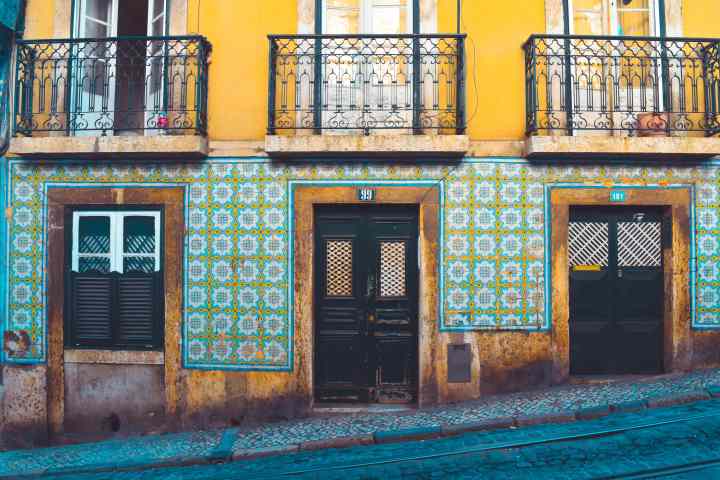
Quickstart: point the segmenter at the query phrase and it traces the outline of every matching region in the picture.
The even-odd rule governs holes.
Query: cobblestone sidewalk
[[[165,465],[180,465],[246,458],[304,450],[372,443],[383,443],[414,438],[427,438],[467,431],[522,425],[571,421],[602,416],[613,410],[628,411],[705,399],[720,395],[720,369],[698,371],[684,375],[585,385],[570,385],[514,394],[493,396],[479,401],[402,413],[372,413],[325,416],[270,424],[250,429],[232,429],[141,437],[86,444],[0,453],[0,477],[9,476],[73,472],[87,472],[120,469],[136,469]]]

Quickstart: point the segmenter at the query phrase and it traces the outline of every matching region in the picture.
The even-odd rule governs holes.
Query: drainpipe
[[[461,26],[462,6],[462,0],[457,0],[457,19],[456,32],[458,35],[461,34]]]
[[[0,97],[2,100],[0,103],[0,157],[4,156],[9,148],[10,136],[9,100],[11,92],[10,79],[11,81],[10,69],[13,46],[15,38],[14,32],[0,32],[0,42],[5,45],[6,50],[0,52],[0,68],[3,68],[0,72]]]
[[[10,92],[10,68],[14,38],[14,33],[0,27],[0,82],[0,135],[0,215],[5,215],[7,182],[5,155],[9,147],[10,139],[9,98]],[[3,366],[5,355],[4,321],[7,316],[7,309],[5,292],[7,287],[6,279],[9,269],[6,261],[0,263],[0,300],[0,391],[3,387],[4,382],[3,375]],[[7,220],[3,217],[0,221],[0,251],[5,252],[5,234],[7,230]],[[2,392],[0,392],[0,402],[2,399]]]
[[[0,159],[4,157],[9,147],[11,132],[11,120],[10,116],[11,112],[10,104],[11,96],[13,92],[11,83],[13,79],[12,72],[13,56],[15,48],[15,41],[23,37],[25,25],[25,19],[27,0],[18,0],[17,7],[18,8],[14,29],[5,30],[0,27],[0,41],[4,41],[8,48],[6,52],[0,51],[0,67],[5,71],[0,71],[0,79],[4,80],[2,96],[2,102],[0,102]]]

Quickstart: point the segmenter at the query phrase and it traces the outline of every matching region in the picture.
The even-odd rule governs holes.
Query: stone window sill
[[[443,158],[460,158],[469,150],[470,144],[468,135],[414,135],[410,134],[402,135],[383,134],[373,135],[352,134],[342,135],[321,134],[319,135],[270,135],[265,137],[265,151],[272,157],[337,157],[360,156],[364,157],[405,156],[411,159],[422,157]]]
[[[64,352],[64,363],[96,364],[159,365],[164,365],[164,352],[160,351],[123,351],[92,349],[66,349]]]
[[[531,136],[526,139],[524,154],[531,159],[553,159],[591,157],[602,157],[664,159],[678,158],[687,159],[707,159],[720,154],[720,138],[716,137],[620,137],[593,135],[579,135],[577,136]]]
[[[91,159],[118,158],[127,159],[150,159],[184,157],[202,158],[207,156],[209,152],[207,137],[196,135],[158,135],[154,136],[56,136],[34,137],[15,137],[11,139],[9,153],[16,156],[31,158],[62,158],[70,156]]]

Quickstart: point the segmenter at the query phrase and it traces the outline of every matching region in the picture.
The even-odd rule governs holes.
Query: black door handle
[[[374,297],[375,293],[375,276],[372,272],[368,276],[367,282],[366,295],[365,297],[366,301],[369,301]]]

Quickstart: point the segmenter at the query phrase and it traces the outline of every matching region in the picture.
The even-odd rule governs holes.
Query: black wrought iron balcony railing
[[[367,134],[376,130],[411,130],[415,133],[431,130],[441,133],[463,134],[465,127],[465,94],[464,35],[297,35],[287,36],[271,35],[268,109],[268,133],[272,135],[302,130],[318,133],[327,130],[359,131]]]
[[[652,132],[663,134],[711,136],[720,132],[720,39],[601,36],[533,35],[525,44],[526,98],[526,129],[528,135],[561,133],[570,135],[580,131],[622,132],[629,135],[642,135]]]
[[[49,40],[24,40],[18,42],[15,87],[15,134],[31,135],[41,132],[63,132],[68,135],[110,135],[149,131],[173,134],[206,134],[209,43],[201,36],[165,37],[131,37]]]

